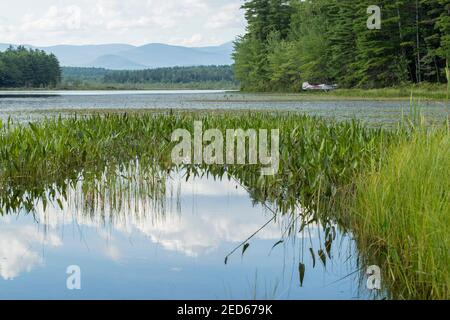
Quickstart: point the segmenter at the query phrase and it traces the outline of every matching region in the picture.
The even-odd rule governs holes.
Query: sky
[[[233,40],[245,31],[245,24],[244,13],[240,8],[243,0],[38,0],[0,0],[0,43],[25,44],[40,46],[47,46],[61,44],[89,44],[122,43],[137,45],[141,45],[149,43],[162,43],[187,46],[199,46],[218,45]]]

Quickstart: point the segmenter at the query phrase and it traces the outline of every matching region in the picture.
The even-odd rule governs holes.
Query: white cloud
[[[199,257],[215,251],[222,245],[232,247],[244,240],[267,222],[271,216],[270,212],[264,213],[262,206],[253,206],[246,191],[232,180],[224,179],[215,181],[211,178],[200,178],[186,182],[184,176],[180,174],[167,181],[167,194],[180,194],[181,213],[172,211],[176,203],[167,203],[163,212],[157,211],[158,205],[149,197],[135,198],[133,192],[130,199],[124,192],[119,209],[112,210],[110,202],[106,199],[97,204],[97,208],[88,214],[83,209],[84,200],[81,185],[68,191],[68,200],[63,202],[63,211],[56,205],[48,205],[45,211],[41,203],[37,206],[33,218],[16,221],[12,216],[0,217],[0,276],[7,280],[16,278],[21,274],[45,263],[39,251],[44,247],[63,247],[61,237],[71,224],[79,232],[89,229],[95,231],[95,236],[89,240],[94,250],[118,264],[128,254],[118,239],[121,235],[130,239],[141,236],[164,250],[179,253],[188,257]],[[283,236],[283,232],[290,222],[291,215],[287,215],[270,224],[255,235],[254,239],[269,240],[274,243]],[[312,226],[313,237],[318,227]],[[191,202],[196,203],[193,211]],[[38,221],[38,226],[33,222]]]
[[[231,3],[219,8],[217,13],[213,15],[207,20],[206,25],[209,28],[218,29],[220,28],[235,27],[239,26],[242,20],[242,15],[238,14],[240,9],[240,3]]]
[[[45,213],[41,204],[37,207],[35,216],[40,225],[45,226],[55,232],[59,232],[65,224],[90,227],[96,229],[99,237],[107,244],[102,250],[103,254],[116,262],[120,261],[122,255],[118,246],[114,245],[116,239],[110,238],[111,234],[98,226],[105,226],[128,236],[139,234],[143,235],[153,243],[157,244],[165,250],[178,252],[190,257],[197,257],[212,252],[225,243],[236,244],[242,241],[257,230],[269,220],[272,214],[263,214],[264,209],[260,206],[254,207],[245,190],[237,185],[235,181],[226,179],[216,180],[205,178],[192,179],[186,182],[183,174],[176,174],[167,181],[167,194],[181,194],[181,203],[188,201],[195,201],[195,213],[191,211],[191,205],[183,206],[182,213],[172,212],[168,209],[170,205],[166,203],[166,209],[162,213],[155,212],[159,205],[146,197],[139,199],[133,197],[129,198],[124,194],[119,208],[111,210],[109,201],[102,202],[103,212],[98,206],[94,213],[87,214],[82,211],[83,196],[82,192],[71,190],[68,194],[68,202],[63,203],[64,211],[57,206],[48,206]],[[280,217],[276,223],[269,224],[255,236],[255,239],[278,241],[281,237],[284,229],[290,220],[290,216]],[[224,198],[229,200],[228,205]]]
[[[121,254],[120,249],[113,245],[109,245],[106,247],[105,254],[105,255],[111,259],[113,261],[117,262],[119,261],[121,257]]]
[[[195,181],[191,180],[184,182],[182,177],[177,177],[183,182],[180,187],[181,194],[188,196],[194,194],[197,196],[222,196],[225,194],[230,194],[234,196],[247,196],[247,193],[242,187],[236,188],[237,184],[233,180],[229,180],[225,178],[221,180],[217,180],[213,182],[209,181],[206,179],[196,179]]]
[[[37,45],[49,45],[65,43],[72,44],[119,42],[135,44],[143,44],[151,42],[159,42],[195,46],[222,43],[232,40],[238,35],[244,33],[245,25],[243,13],[239,8],[243,1],[237,0],[130,0],[126,1],[114,0],[73,0],[67,5],[63,5],[60,1],[54,0],[33,1],[29,0],[18,0],[13,3],[0,2],[0,42],[13,42],[17,44],[26,43]]]
[[[81,28],[81,19],[82,11],[80,7],[76,6],[72,6],[66,7],[61,9],[56,6],[51,6],[48,10],[43,16],[39,17],[34,14],[28,14],[24,15],[22,19],[22,23],[19,30],[24,33],[31,32],[34,30],[49,31],[54,31],[75,30]]]
[[[63,245],[60,239],[56,234],[51,232],[45,235],[34,227],[30,225],[24,226],[5,224],[6,221],[1,221],[3,222],[0,226],[0,276],[6,280],[11,280],[17,277],[24,272],[29,272],[35,267],[43,264],[43,260],[39,252],[38,247],[44,245],[53,247],[57,247]]]

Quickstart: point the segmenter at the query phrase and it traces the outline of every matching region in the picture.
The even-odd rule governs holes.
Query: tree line
[[[211,82],[235,82],[233,66],[194,66],[190,67],[175,67],[140,70],[110,70],[99,68],[83,68],[63,67],[63,76],[64,82],[71,82],[82,81],[94,83],[117,84],[177,84]]]
[[[107,83],[189,83],[212,82],[219,82],[226,81],[231,82],[235,81],[233,67],[225,65],[223,66],[205,66],[177,67],[163,68],[129,71],[110,71],[105,75],[104,80]]]
[[[22,46],[16,48],[10,47],[5,51],[0,53],[0,87],[5,88],[12,88],[25,87],[34,88],[55,86],[61,81],[61,71],[58,59],[52,54],[48,54],[41,50],[27,49]]]
[[[336,83],[343,87],[357,87],[368,88],[385,87],[408,83],[432,82],[437,83],[446,81],[445,68],[450,58],[450,0],[262,0],[249,0],[243,6],[248,25],[246,34],[235,41],[235,73],[244,90],[257,91],[275,90],[298,91],[304,81],[315,83]],[[372,5],[377,5],[381,10],[381,29],[368,29],[367,22],[369,16],[367,8]]]

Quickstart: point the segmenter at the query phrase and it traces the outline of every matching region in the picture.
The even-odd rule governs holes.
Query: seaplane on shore
[[[315,90],[330,91],[334,90],[338,88],[338,85],[334,84],[334,85],[321,84],[315,85],[311,84],[308,82],[304,82],[302,86],[302,90],[306,91]]]

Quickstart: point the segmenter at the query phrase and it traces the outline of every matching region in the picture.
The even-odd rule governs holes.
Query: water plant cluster
[[[398,298],[435,299],[449,299],[449,251],[450,239],[449,235],[450,215],[450,135],[447,127],[426,132],[422,130],[414,133],[412,137],[391,147],[384,164],[365,173],[356,179],[355,194],[349,199],[350,203],[346,208],[349,224],[360,244],[360,250],[365,253],[365,259],[369,258],[374,263],[373,257],[379,257],[389,272],[385,275]]]
[[[387,284],[394,298],[448,298],[448,229],[449,177],[440,173],[449,171],[448,155],[449,125],[428,130],[408,121],[394,129],[369,128],[357,121],[341,122],[289,112],[174,112],[169,110],[156,113],[90,115],[66,118],[52,118],[29,124],[0,123],[0,209],[3,215],[23,209],[32,212],[37,202],[58,202],[62,207],[68,188],[82,183],[86,195],[105,194],[109,183],[111,191],[119,175],[121,181],[135,178],[126,172],[135,172],[136,165],[149,184],[140,188],[150,195],[162,192],[161,183],[170,172],[182,170],[186,173],[186,179],[205,174],[236,180],[246,189],[255,202],[270,203],[276,213],[293,215],[293,220],[300,221],[300,231],[309,223],[320,223],[326,230],[323,249],[319,250],[318,257],[323,261],[333,239],[333,227],[334,223],[354,234],[363,257],[368,262],[383,265]],[[260,165],[174,165],[171,160],[171,152],[175,144],[170,138],[175,129],[194,130],[194,121],[202,121],[204,129],[216,128],[224,132],[228,129],[280,129],[280,170],[276,176],[260,176]],[[101,189],[95,181],[103,181]],[[417,174],[417,179],[408,178]]]
[[[379,129],[369,129],[356,122],[332,122],[317,118],[291,113],[259,113],[253,112],[233,114],[169,113],[164,114],[116,115],[91,116],[65,119],[55,118],[26,125],[1,124],[0,151],[2,194],[7,194],[12,209],[16,209],[26,192],[36,194],[58,182],[62,184],[68,179],[76,179],[82,171],[84,175],[103,172],[105,168],[124,166],[130,161],[138,158],[142,167],[158,165],[164,168],[172,168],[171,153],[175,143],[170,140],[172,132],[180,128],[192,131],[195,120],[202,121],[204,128],[218,128],[224,131],[228,128],[260,128],[280,130],[280,174],[269,179],[262,179],[259,174],[259,166],[237,165],[228,167],[220,166],[209,166],[207,171],[222,173],[227,172],[248,183],[248,185],[261,191],[264,198],[277,199],[280,208],[293,208],[300,199],[304,206],[309,206],[307,202],[313,203],[317,194],[333,195],[341,185],[348,183],[354,173],[380,157],[385,144],[393,135]],[[199,169],[194,165],[186,165],[193,173]],[[2,202],[4,208],[8,202]]]

